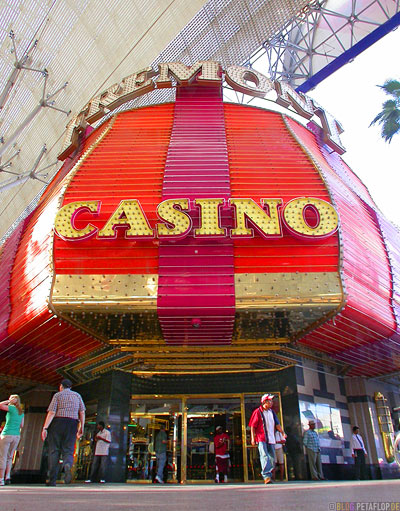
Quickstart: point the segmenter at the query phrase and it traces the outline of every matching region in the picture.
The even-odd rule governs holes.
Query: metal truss
[[[15,42],[15,34],[11,30],[9,35],[12,41],[12,45],[13,47],[12,52],[14,55],[14,68],[9,77],[7,81],[3,91],[0,95],[0,110],[2,110],[12,90],[15,85],[22,70],[26,70],[42,74],[43,70],[32,68],[27,65],[31,62],[31,52],[37,47],[38,40],[33,40],[24,53],[19,59]]]
[[[12,165],[12,160],[21,152],[18,149],[4,164],[0,164],[0,172],[3,172],[15,176],[0,183],[0,193],[29,180],[30,179],[34,179],[46,184],[48,184],[47,178],[49,173],[45,171],[50,168],[60,163],[57,161],[42,168],[39,168],[41,161],[47,150],[46,145],[44,145],[41,149],[32,167],[29,171],[21,173],[9,170]]]
[[[267,74],[274,80],[286,81],[300,92],[307,92],[344,64],[351,61],[360,53],[400,24],[399,0],[349,0],[345,1],[333,0],[314,0],[297,15],[287,22],[279,32],[264,42],[261,48],[251,56],[246,64]]]
[[[54,92],[50,94],[46,92],[49,75],[47,69],[38,69],[27,66],[32,59],[30,55],[31,51],[36,48],[37,40],[32,43],[19,59],[18,57],[14,34],[11,30],[10,35],[13,47],[12,52],[15,58],[13,71],[12,71],[0,96],[0,111],[3,109],[12,90],[15,85],[22,70],[28,71],[41,74],[44,78],[42,93],[41,98],[36,106],[20,124],[17,128],[5,141],[3,137],[0,137],[0,158],[9,148],[13,146],[16,140],[43,108],[49,108],[69,115],[70,111],[63,110],[55,106],[55,98],[60,92],[66,88],[67,82],[65,83]],[[0,183],[0,192],[5,191],[30,179],[35,179],[47,184],[47,182],[42,179],[48,175],[42,172],[51,167],[57,163],[53,163],[40,170],[38,168],[41,160],[47,150],[44,144],[31,170],[27,172],[21,173],[11,171],[10,168],[13,164],[12,160],[21,153],[21,149],[16,149],[14,154],[8,158],[6,162],[0,164],[0,173],[5,173],[12,174],[14,177]]]

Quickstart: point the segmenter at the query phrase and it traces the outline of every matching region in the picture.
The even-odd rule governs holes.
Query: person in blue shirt
[[[321,459],[321,453],[319,436],[315,429],[315,421],[310,419],[309,423],[309,430],[306,431],[303,438],[303,443],[306,449],[311,476],[313,480],[323,480],[325,479],[323,475]]]
[[[20,440],[21,429],[22,429],[24,422],[24,415],[22,409],[20,398],[18,395],[10,395],[8,400],[0,402],[0,409],[7,412],[6,417],[6,423],[0,437],[0,486],[4,486],[6,484],[11,484],[10,475],[13,457]]]

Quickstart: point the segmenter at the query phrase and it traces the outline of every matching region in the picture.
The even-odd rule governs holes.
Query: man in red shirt
[[[224,433],[222,426],[216,426],[216,433],[214,439],[214,445],[216,468],[216,482],[224,483],[228,481],[228,472],[230,455],[229,454],[229,437],[225,431]]]
[[[276,414],[272,409],[274,395],[268,394],[264,394],[261,399],[261,406],[254,410],[249,423],[251,434],[251,445],[258,445],[261,467],[261,474],[266,485],[271,482],[272,471],[274,467],[275,441],[275,430],[279,430],[286,439],[286,435],[283,430]]]

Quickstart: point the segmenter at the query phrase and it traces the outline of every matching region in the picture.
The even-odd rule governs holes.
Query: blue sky
[[[369,127],[370,122],[380,110],[383,102],[388,98],[377,86],[389,78],[400,79],[400,60],[397,55],[400,47],[400,28],[384,37],[350,63],[342,68],[315,88],[309,95],[314,98],[325,108],[340,121],[345,131],[340,138],[347,150],[343,157],[352,169],[367,186],[376,204],[386,217],[400,227],[400,134],[393,138],[390,145],[381,139],[379,126]]]

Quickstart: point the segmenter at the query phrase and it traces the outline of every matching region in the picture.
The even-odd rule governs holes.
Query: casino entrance
[[[156,473],[156,454],[155,449],[156,439],[162,425],[164,426],[168,437],[166,466],[164,470],[164,481],[168,483],[209,483],[215,481],[215,456],[213,446],[213,440],[216,427],[221,426],[228,433],[230,440],[229,452],[230,458],[229,481],[245,482],[261,480],[257,449],[250,445],[250,434],[246,427],[252,412],[259,404],[260,394],[235,394],[155,396],[133,396],[130,405],[130,422],[128,426],[127,463],[127,483],[153,483]],[[281,405],[279,393],[274,392],[276,396],[275,411],[282,417]]]

